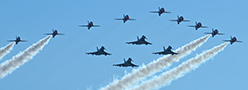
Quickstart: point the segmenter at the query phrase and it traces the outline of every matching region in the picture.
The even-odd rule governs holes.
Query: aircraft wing
[[[87,54],[90,55],[88,54],[97,55],[97,52],[89,52],[85,54]]]
[[[188,25],[188,27],[197,27],[194,25]]]
[[[179,21],[177,20],[168,20],[171,21]]]
[[[17,40],[6,40],[9,42],[15,42]]]
[[[135,19],[127,19],[130,20],[137,20]]]
[[[52,35],[54,33],[44,33],[44,35]]]
[[[152,43],[145,41],[145,43],[151,45]]]
[[[138,65],[132,64],[132,67],[138,67]]]
[[[242,41],[235,41],[238,42],[244,42]]]
[[[153,52],[153,54],[159,54],[160,55],[165,53],[163,52]]]
[[[100,27],[100,25],[94,25],[91,27]]]
[[[113,66],[125,67],[125,65],[123,64],[113,64]]]
[[[205,32],[207,33],[203,33],[206,34],[211,34],[213,33]]]
[[[159,13],[159,11],[150,11],[150,13]]]
[[[126,42],[126,44],[137,44],[137,41],[132,41],[134,42]]]
[[[166,11],[163,13],[170,13],[172,12]]]
[[[56,35],[63,35],[65,34],[59,33]]]
[[[112,55],[110,53],[104,52],[105,55]]]
[[[206,26],[201,26],[201,28],[209,28]]]
[[[218,35],[224,35],[224,33],[218,33]]]
[[[224,40],[222,41],[228,42],[232,41],[230,40]]]
[[[79,27],[88,27],[88,25],[79,25]]]
[[[125,20],[122,18],[117,18],[114,20]]]
[[[190,20],[182,20],[185,22],[190,22]]]
[[[27,42],[27,40],[22,40],[19,42]]]

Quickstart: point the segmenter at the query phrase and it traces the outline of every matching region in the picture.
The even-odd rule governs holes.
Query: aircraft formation
[[[147,41],[147,37],[144,35],[143,35],[139,38],[137,35],[137,40],[135,41],[126,42],[126,44],[139,45],[152,45],[152,43]],[[103,55],[107,56],[112,54],[105,51],[106,50],[104,46],[101,46],[100,50],[97,46],[97,51],[93,52],[87,52],[84,54],[91,55],[97,55],[95,56]],[[152,54],[164,55],[168,55],[168,54],[172,55],[176,55],[179,53],[172,51],[172,46],[168,46],[166,49],[163,45],[163,51],[157,52],[153,52]],[[124,63],[118,64],[113,64],[113,66],[126,67],[137,67],[139,66],[132,63],[133,59],[129,57],[127,61],[124,58]],[[162,7],[158,7],[158,11],[150,11],[150,13],[157,13],[159,17],[160,16],[165,13],[165,14],[170,13],[172,12],[165,10],[166,9]],[[128,15],[123,14],[123,18],[116,18],[113,20],[122,20],[124,24],[125,23],[129,20],[130,20],[132,21],[137,19],[132,18]],[[79,25],[79,27],[87,27],[88,31],[89,30],[93,27],[100,27],[100,25],[96,25],[92,22],[94,21],[87,21],[88,24],[86,25]],[[196,31],[197,30],[201,28],[208,28],[208,26],[202,26],[204,25],[200,22],[197,22],[196,20],[195,25],[188,25],[188,27],[194,27]],[[183,22],[190,22],[190,20],[185,20],[183,16],[181,16],[177,15],[177,19],[171,20],[168,21],[178,22],[176,23],[179,24]],[[224,35],[224,33],[219,33],[218,29],[212,29],[212,32],[206,32],[203,34],[211,34],[212,36],[213,37],[217,35]],[[52,33],[45,33],[45,35],[52,35],[52,36],[54,39],[56,35],[65,35],[62,33],[58,33],[58,30],[52,29]],[[6,40],[10,42],[14,42],[17,44],[20,42],[27,42],[27,40],[20,40],[22,39],[18,36],[16,36],[16,40]],[[231,46],[234,42],[241,42],[243,41],[238,41],[236,37],[232,37],[231,35],[230,40],[224,40],[222,41],[229,42],[230,42]]]

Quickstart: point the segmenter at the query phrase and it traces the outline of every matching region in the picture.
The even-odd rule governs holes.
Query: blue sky
[[[113,67],[111,64],[122,63],[124,58],[130,57],[134,59],[134,63],[139,65],[146,64],[160,57],[159,55],[153,55],[152,52],[162,50],[162,46],[166,46],[171,45],[175,49],[180,47],[204,35],[203,32],[211,32],[211,28],[217,28],[226,35],[222,36],[211,37],[208,41],[190,55],[173,64],[169,69],[175,67],[184,61],[189,59],[197,54],[223,43],[222,40],[229,39],[232,35],[245,43],[234,43],[234,45],[228,45],[226,49],[207,62],[201,65],[199,68],[172,82],[170,86],[164,87],[160,89],[179,90],[234,90],[243,90],[247,88],[248,74],[246,71],[248,62],[245,58],[247,51],[247,35],[248,31],[246,30],[248,13],[246,12],[247,8],[247,0],[241,0],[236,1],[228,0],[190,0],[186,1],[172,0],[155,0],[150,1],[138,0],[134,1],[130,0],[121,1],[117,0],[61,0],[20,0],[18,1],[0,0],[0,19],[1,41],[0,46],[2,47],[8,44],[5,40],[14,39],[16,35],[29,42],[16,44],[11,53],[5,56],[0,62],[8,60],[13,56],[24,50],[32,44],[45,37],[44,33],[52,32],[52,29],[58,29],[58,31],[65,34],[64,36],[57,36],[51,39],[41,52],[36,55],[33,59],[16,70],[11,74],[0,80],[0,89],[5,90],[84,90],[88,88],[98,89],[112,82],[113,78],[117,77],[121,78],[125,73],[131,72],[133,68],[125,68]],[[153,45],[149,46],[139,46],[128,45],[124,42],[137,40],[135,37],[145,35]],[[108,52],[114,54],[110,56],[96,56],[86,55],[85,52],[95,51],[97,46],[105,46]],[[93,21],[96,24],[101,25],[101,27],[92,28],[89,32],[86,28],[78,27],[78,25],[87,24],[87,20]],[[168,14],[164,14],[160,17],[156,14],[149,13],[150,11],[157,10],[158,7],[163,7],[172,13]],[[204,29],[194,30],[194,28],[187,27],[187,25],[194,25],[195,21],[199,21],[210,28]],[[168,21],[176,18],[177,15],[182,15],[187,19],[191,20],[191,22],[184,22],[179,25],[175,22]],[[127,21],[125,24],[121,21],[115,21],[114,18],[121,18],[123,14],[128,14],[131,18],[135,18],[135,21]],[[158,76],[161,72],[156,74]]]

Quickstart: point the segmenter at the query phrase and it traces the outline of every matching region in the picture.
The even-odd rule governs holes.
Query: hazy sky
[[[224,39],[230,39],[230,36],[236,36],[238,40],[244,41],[241,43],[236,43],[227,46],[225,50],[220,53],[210,60],[203,64],[197,69],[174,81],[171,84],[159,89],[178,90],[243,90],[247,89],[248,78],[247,65],[248,62],[245,56],[248,50],[247,45],[248,42],[247,37],[248,31],[246,30],[248,13],[247,10],[247,0],[189,0],[185,1],[179,0],[151,0],[147,1],[141,0],[125,0],[123,1],[115,0],[26,0],[1,0],[0,3],[0,39],[0,48],[10,43],[5,40],[15,39],[15,36],[19,36],[24,40],[28,40],[28,42],[18,44],[14,46],[13,50],[0,61],[1,63],[16,55],[39,40],[45,37],[44,33],[52,32],[52,29],[58,29],[59,32],[66,34],[63,36],[57,36],[51,39],[41,52],[36,55],[33,59],[16,70],[11,74],[0,80],[0,90],[81,90],[90,89],[94,90],[105,86],[112,82],[114,78],[120,78],[126,74],[137,68],[128,68],[112,67],[113,64],[123,63],[123,58],[127,58],[131,57],[134,61],[133,64],[145,65],[152,61],[162,57],[162,55],[153,55],[152,52],[161,51],[163,46],[172,46],[174,50],[194,40],[204,36],[203,32],[211,32],[211,28],[216,28],[226,35],[220,36],[212,37],[198,49],[176,63],[162,72],[173,68],[196,55],[217,45],[222,44]],[[144,34],[153,45],[127,45],[126,42],[131,41],[135,41],[137,36],[141,37]],[[113,53],[111,56],[94,56],[84,54],[87,52],[95,51],[97,47],[105,46],[107,52]],[[173,13],[167,14],[162,14],[159,18],[158,14],[148,12],[158,10],[158,7],[162,7]],[[121,18],[124,13],[137,20],[125,22],[113,20],[116,18]],[[175,22],[168,21],[173,19],[177,19],[177,15],[183,15],[185,19],[192,21],[190,22],[183,22],[179,25]],[[196,21],[200,21],[204,25],[210,27],[206,29],[201,28],[197,30],[186,25],[194,25]],[[94,27],[89,30],[78,25],[86,24],[88,20],[102,27]],[[161,74],[161,72],[154,74],[157,75]]]

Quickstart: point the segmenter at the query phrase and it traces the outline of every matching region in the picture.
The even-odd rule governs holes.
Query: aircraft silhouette
[[[202,26],[202,23],[200,22],[195,22],[196,25],[188,25],[188,27],[195,27],[196,30],[198,30],[198,28],[207,28],[207,26]]]
[[[106,50],[104,46],[102,46],[99,50],[97,46],[97,51],[95,52],[91,52],[85,53],[89,55],[89,54],[96,55],[103,55],[108,56],[106,55],[111,55],[111,54],[104,51],[105,50]]]
[[[143,44],[147,45],[151,45],[152,43],[146,41],[145,39],[147,39],[143,34],[142,37],[139,39],[138,35],[137,37],[137,41],[130,42],[126,42],[126,44],[134,44],[139,45]]]
[[[177,53],[176,53],[170,50],[173,48],[170,46],[169,45],[167,49],[165,49],[164,45],[163,48],[164,51],[158,52],[153,52],[153,54],[157,54],[162,55],[160,54],[165,55],[170,54],[174,55],[175,54],[179,54]]]
[[[123,14],[123,18],[117,18],[114,20],[123,20],[124,24],[127,20],[134,20],[136,19],[132,19],[128,16],[130,15],[127,15]]]
[[[231,44],[231,45],[235,42],[243,42],[241,41],[237,41],[237,38],[235,37],[230,36],[230,40],[222,40],[224,41],[232,43]]]
[[[179,19],[175,20],[169,20],[172,21],[177,21],[178,24],[180,24],[180,22],[183,22],[181,21],[185,22],[189,22],[191,20],[184,20],[184,17],[182,16],[179,17],[177,14],[177,18]]]
[[[113,66],[126,67],[130,66],[133,67],[137,67],[139,66],[132,63],[133,60],[130,58],[128,58],[127,62],[124,58],[124,63],[120,64],[113,64]]]
[[[150,13],[158,13],[159,15],[160,17],[162,13],[172,13],[168,11],[164,11],[166,10],[162,7],[163,8],[158,7],[158,10],[160,11],[150,11]]]
[[[61,33],[58,33],[58,31],[53,29],[52,28],[53,33],[45,33],[45,35],[52,35],[53,39],[56,35],[65,35]]]
[[[17,44],[20,42],[27,42],[27,40],[20,40],[22,39],[18,36],[16,36],[16,40],[6,40],[9,42],[15,42]]]
[[[224,33],[218,33],[220,32],[216,29],[214,29],[216,30],[212,29],[212,33],[207,32],[204,34],[212,34],[212,38],[213,37],[216,35],[224,35]]]
[[[100,27],[100,25],[94,25],[94,24],[91,20],[90,22],[88,21],[87,20],[88,24],[89,25],[78,25],[81,27],[88,27],[88,31],[91,27]]]

